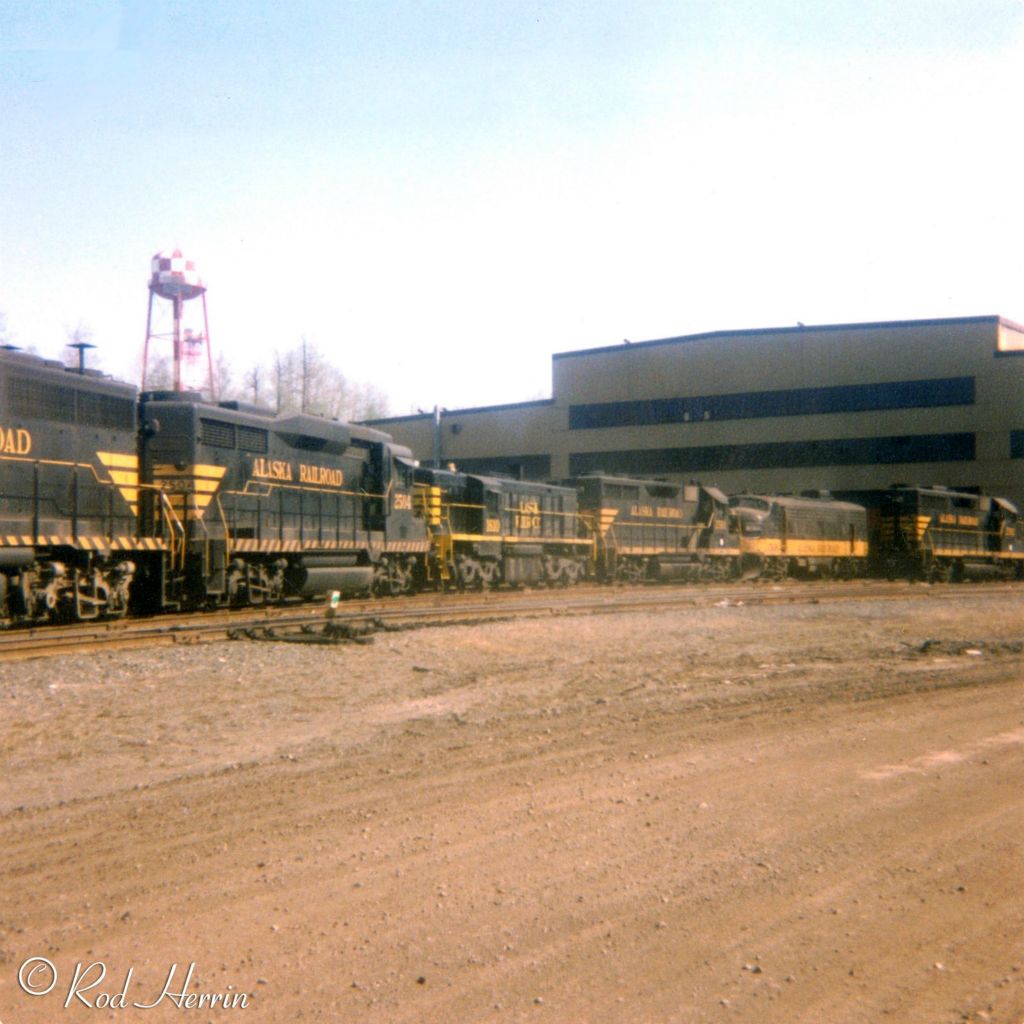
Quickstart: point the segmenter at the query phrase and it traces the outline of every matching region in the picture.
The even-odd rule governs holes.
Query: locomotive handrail
[[[4,455],[0,457],[0,461],[18,462],[43,466],[79,469],[89,469],[97,483],[116,488],[116,484],[112,477],[104,478],[100,476],[95,465],[91,462],[85,462],[69,460],[61,460]]]
[[[232,539],[231,532],[228,526],[227,519],[223,509],[219,494],[215,494],[214,499],[221,521],[225,534],[225,556],[226,560],[230,558],[232,547]]]
[[[167,494],[162,488],[154,487],[159,497],[161,509],[165,523],[169,527],[168,532],[170,540],[170,560],[171,566],[178,569],[183,568],[185,548],[185,529],[171,505]],[[175,530],[180,533],[180,537],[176,541]]]
[[[386,498],[386,494],[378,494],[360,489],[356,490],[337,488],[320,487],[291,483],[283,483],[275,481],[257,480],[249,478],[242,489],[225,489],[223,493],[246,497],[269,497],[274,490],[319,493],[359,498],[363,497],[374,498]]]

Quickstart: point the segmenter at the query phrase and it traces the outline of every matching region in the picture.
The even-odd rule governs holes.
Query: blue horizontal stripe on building
[[[971,433],[955,433],[785,442],[571,453],[569,457],[569,474],[575,476],[595,472],[641,474],[687,474],[696,472],[828,466],[971,461],[975,459],[975,435]]]
[[[969,405],[975,401],[975,381],[973,377],[947,378],[700,396],[663,398],[617,402],[571,405],[569,409],[569,428],[574,430],[762,418]]]

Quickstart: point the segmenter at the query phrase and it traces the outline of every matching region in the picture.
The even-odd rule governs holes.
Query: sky
[[[307,339],[354,380],[371,383],[388,395],[391,413],[549,398],[553,352],[709,331],[810,324],[993,314],[1024,321],[1020,112],[1024,98],[1024,2],[1020,0],[591,0],[372,0],[319,2],[0,0],[0,309],[13,342],[55,358],[79,325],[92,333],[98,366],[128,380],[136,374],[145,333],[150,256],[177,247],[196,262],[207,286],[211,341],[238,373]]]

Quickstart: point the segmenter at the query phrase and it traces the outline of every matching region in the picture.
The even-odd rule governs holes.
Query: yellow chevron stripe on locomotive
[[[139,464],[137,455],[120,452],[96,451],[97,458],[107,471],[111,480],[130,507],[133,515],[138,515]]]

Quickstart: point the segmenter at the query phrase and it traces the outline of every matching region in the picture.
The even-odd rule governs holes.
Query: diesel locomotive
[[[210,403],[193,391],[143,391],[100,374],[19,352],[0,350],[0,624],[85,620],[160,611],[300,600],[329,592],[399,594],[427,588],[481,589],[493,586],[564,586],[586,577],[610,582],[881,575],[951,581],[974,575],[1024,576],[1024,523],[1015,505],[1004,499],[934,487],[794,495],[739,494],[729,497],[713,486],[596,473],[553,484],[422,467],[386,433],[304,414],[281,415],[239,402]]]
[[[566,482],[578,493],[583,535],[593,539],[593,571],[601,581],[638,582],[642,580],[698,579],[728,579],[738,575],[741,556],[740,540],[726,495],[714,487],[591,473]]]
[[[741,562],[744,575],[780,579],[790,576],[829,578],[851,578],[865,574],[868,554],[867,515],[862,505],[834,499],[827,491],[796,496],[743,494],[730,497],[730,504],[740,535]]]
[[[579,536],[577,495],[574,489],[547,484],[466,474],[444,469],[416,468],[414,474],[418,495],[418,506],[431,530],[434,548],[425,568],[425,577],[444,583],[453,583],[462,588],[480,589],[501,583],[513,585],[572,585],[586,574],[592,542],[589,538]]]
[[[413,512],[413,483],[408,451],[379,431],[302,414],[279,416],[238,402],[204,403],[199,394],[186,392],[143,393],[139,404],[140,532],[164,539],[167,556],[155,564],[158,578],[148,577],[140,590],[156,608],[183,608],[214,604],[261,604],[337,590],[346,593],[388,588],[392,592],[410,588],[416,556],[424,556],[430,545],[425,525]]]
[[[1024,523],[1016,506],[1006,499],[959,491],[940,486],[927,487],[898,485],[888,489],[845,492],[843,497],[864,507],[867,514],[871,574],[890,578],[912,578],[941,582],[996,575],[1024,579]]]
[[[868,540],[865,508],[853,503],[837,500],[826,492],[796,496],[745,494],[728,497],[715,487],[594,474],[569,481],[579,492],[581,515],[588,533],[594,537],[594,571],[598,579],[631,582],[672,579],[717,580],[761,578],[779,580],[791,575],[806,578],[856,577],[867,570]]]

